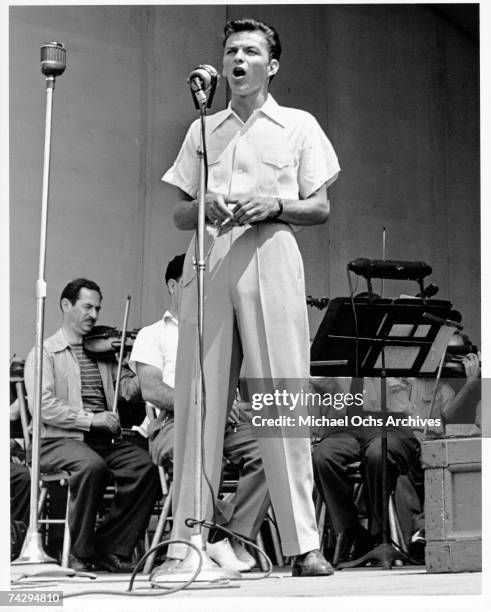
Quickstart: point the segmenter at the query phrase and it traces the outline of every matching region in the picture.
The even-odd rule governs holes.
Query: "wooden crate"
[[[422,445],[422,461],[425,474],[425,492],[426,568],[429,573],[480,571],[482,567],[482,514],[481,491],[481,438],[466,438],[442,439],[425,441]]]

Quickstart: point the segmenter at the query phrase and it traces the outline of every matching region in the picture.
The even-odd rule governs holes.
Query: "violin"
[[[442,378],[449,378],[456,377],[461,378],[466,376],[463,360],[465,356],[471,353],[478,354],[478,350],[476,346],[472,344],[465,344],[461,346],[448,346],[444,358],[442,370]]]
[[[103,360],[113,359],[121,350],[121,342],[123,332],[115,327],[101,325],[92,327],[94,328],[84,337],[83,344],[88,355],[94,359]],[[129,352],[133,346],[136,337],[139,330],[135,329],[131,331],[126,331],[126,335],[124,347],[124,353]]]
[[[20,360],[12,359],[10,363],[10,382],[15,383],[24,380],[24,374],[25,360]]]

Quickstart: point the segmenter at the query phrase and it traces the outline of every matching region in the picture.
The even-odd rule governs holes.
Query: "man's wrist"
[[[278,205],[278,209],[272,214],[271,213],[270,218],[275,219],[279,218],[282,214],[284,209],[284,204],[282,199],[278,197],[274,199]]]

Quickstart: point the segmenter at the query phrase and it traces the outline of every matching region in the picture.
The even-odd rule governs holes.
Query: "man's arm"
[[[222,195],[208,193],[205,200],[205,215],[207,220],[212,223],[220,223],[229,218],[241,224],[261,222],[276,215],[280,209],[280,200],[275,197],[257,197],[241,200],[226,200]],[[326,222],[330,211],[327,189],[337,178],[337,174],[307,198],[298,200],[281,198],[282,211],[278,218],[279,220],[296,225],[303,226],[322,224]],[[198,208],[197,201],[178,188],[178,201],[174,210],[174,221],[177,228],[183,230],[191,230],[196,228],[197,224]],[[232,206],[233,214],[228,206]]]
[[[84,410],[83,406],[70,404],[65,400],[56,396],[56,388],[52,359],[45,349],[43,360],[43,370],[41,398],[41,418],[43,423],[64,429],[78,429],[84,431],[89,431],[94,415],[94,414]],[[25,381],[28,398],[28,404],[31,413],[34,399],[35,376],[34,359],[34,351],[33,349],[26,360],[25,369]]]
[[[198,217],[198,202],[185,192],[177,187],[178,197],[178,201],[174,209],[174,222],[177,228],[183,230],[191,230],[196,229]],[[223,196],[219,194],[208,193],[205,197],[205,216],[208,222],[214,223],[223,221],[228,218],[233,218],[233,214],[227,206],[227,204]]]
[[[304,226],[322,224],[327,221],[330,209],[327,193],[327,188],[338,177],[336,175],[307,198],[298,200],[281,198],[282,210],[277,219],[295,225]],[[234,219],[241,224],[261,222],[276,215],[280,210],[280,200],[275,197],[259,197],[248,200],[234,200],[228,203],[235,204],[234,213]]]
[[[174,389],[162,381],[162,371],[155,366],[139,362],[136,363],[137,375],[140,383],[141,393],[144,400],[163,410],[173,412],[174,408]]]
[[[463,359],[463,363],[466,375],[466,381],[453,400],[449,402],[443,407],[441,412],[444,422],[449,424],[456,423],[469,423],[475,421],[477,414],[477,408],[481,400],[481,377],[480,356],[473,354],[468,354]]]
[[[121,374],[119,393],[119,397],[129,402],[137,402],[142,400],[141,390],[138,378],[127,366],[123,366]],[[115,375],[113,379],[117,379]],[[117,365],[115,369],[117,370]]]

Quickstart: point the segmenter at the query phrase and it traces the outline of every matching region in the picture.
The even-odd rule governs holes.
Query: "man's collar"
[[[266,101],[260,108],[256,109],[253,113],[262,113],[283,127],[285,126],[283,111],[282,107],[275,101],[271,94],[268,94]],[[230,102],[226,109],[215,114],[208,118],[208,120],[211,124],[210,128],[212,132],[225,122],[228,118],[233,117],[239,119],[237,115],[233,110]]]
[[[254,112],[260,112],[264,114],[283,127],[285,126],[283,109],[274,99],[270,93],[268,96],[263,106],[258,109]]]
[[[177,326],[178,322],[177,320],[174,316],[168,309],[164,314],[162,319],[164,323],[169,322],[169,321],[175,323]]]
[[[51,337],[46,340],[46,344],[48,344],[51,351],[54,352],[58,352],[66,349],[69,345],[62,328],[59,328]]]

